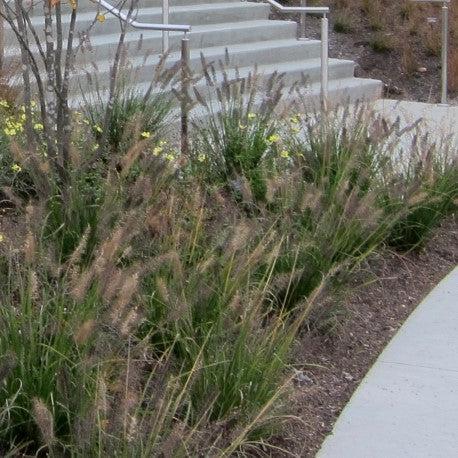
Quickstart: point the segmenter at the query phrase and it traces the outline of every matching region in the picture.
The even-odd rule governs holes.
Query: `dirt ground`
[[[352,60],[356,63],[355,76],[378,79],[384,83],[384,97],[394,99],[409,100],[436,103],[440,101],[441,77],[441,61],[440,56],[431,54],[425,51],[421,37],[415,38],[410,37],[408,46],[412,47],[410,57],[414,59],[413,70],[408,73],[403,69],[403,55],[399,42],[404,39],[400,31],[393,25],[393,31],[387,34],[395,45],[393,49],[383,52],[375,52],[371,45],[371,40],[374,36],[374,32],[368,24],[368,20],[364,16],[355,14],[351,21],[352,30],[346,33],[338,33],[334,32],[334,26],[339,17],[339,13],[333,5],[336,0],[314,2],[320,5],[331,5],[330,24],[329,23],[330,57]],[[320,39],[320,22],[318,18],[308,17],[305,36],[315,39]],[[278,19],[299,20],[298,16],[279,14],[273,10],[272,18]],[[449,103],[458,105],[458,91],[449,91]],[[288,6],[299,5],[299,0],[284,1]],[[455,68],[450,68],[450,74],[455,79]],[[427,22],[427,14],[423,20]],[[434,16],[440,16],[437,12]],[[458,55],[455,49],[454,55]],[[310,6],[315,3],[309,2]]]
[[[329,304],[329,312],[331,328],[306,333],[298,342],[293,360],[296,382],[288,403],[288,414],[296,416],[303,422],[293,422],[283,433],[276,444],[294,456],[314,457],[325,437],[331,432],[336,419],[371,366],[391,338],[413,310],[441,279],[458,264],[458,222],[454,216],[447,220],[435,232],[426,247],[421,251],[402,254],[387,251],[369,260],[354,277],[351,283],[353,287],[351,293],[339,303]],[[279,452],[278,456],[288,456],[286,452]]]

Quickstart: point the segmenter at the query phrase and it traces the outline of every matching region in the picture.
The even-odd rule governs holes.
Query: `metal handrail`
[[[420,3],[442,3],[442,39],[441,62],[441,104],[446,105],[448,104],[448,56],[449,34],[449,6],[448,6],[451,2],[451,0],[412,0],[413,2]]]
[[[306,6],[306,0],[301,0],[302,6],[287,7],[282,5],[275,0],[264,0],[278,11],[284,13],[301,13],[301,19],[299,26],[298,38],[305,38],[305,16],[308,14],[322,16],[321,23],[321,93],[322,105],[325,110],[327,107],[328,96],[329,64],[329,24],[327,15],[331,12],[329,7],[310,7]]]
[[[146,23],[138,21],[118,9],[105,0],[92,0],[93,2],[98,4],[112,14],[125,22],[135,28],[145,30],[154,30],[163,32],[163,38],[162,49],[163,53],[168,52],[169,39],[168,32],[181,32],[186,33],[191,31],[191,25],[169,24],[169,8],[168,0],[163,0],[162,11],[162,17],[163,23],[160,24],[156,23]]]

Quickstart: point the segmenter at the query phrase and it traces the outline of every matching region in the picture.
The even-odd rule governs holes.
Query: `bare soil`
[[[351,15],[351,29],[343,33],[338,33],[333,29],[339,18],[339,11],[334,4],[338,0],[324,0],[317,3],[321,6],[331,6],[329,30],[330,50],[330,57],[351,60],[356,63],[355,76],[381,80],[384,84],[384,97],[388,98],[424,102],[436,103],[440,101],[441,79],[441,66],[440,51],[433,54],[426,49],[421,35],[417,36],[406,35],[396,16],[382,19],[389,23],[389,31],[385,30],[384,34],[391,43],[392,49],[381,52],[374,51],[371,41],[379,33],[373,30],[367,17],[359,11]],[[320,40],[320,22],[318,18],[307,17],[306,37]],[[273,11],[272,18],[299,21],[299,16],[286,15]],[[458,104],[458,90],[449,90],[449,100],[451,104]],[[404,60],[406,56],[406,47],[411,61],[408,72]],[[298,0],[286,0],[282,3],[292,6],[300,4]],[[456,81],[455,74],[457,70],[450,66],[450,80]],[[440,34],[440,21],[430,27],[435,27],[435,35]],[[440,19],[440,11],[436,8],[430,15]],[[451,40],[451,54],[456,55],[455,41]],[[426,24],[428,14],[424,12],[420,20]]]
[[[333,326],[305,333],[298,342],[294,355],[296,382],[287,406],[288,414],[295,415],[303,421],[294,423],[281,435],[277,445],[285,450],[277,456],[286,456],[286,450],[294,456],[314,457],[324,439],[331,431],[336,419],[375,360],[410,314],[422,300],[458,263],[458,226],[456,217],[450,217],[436,231],[422,251],[403,254],[387,251],[370,259],[353,278],[350,285],[350,293],[346,297],[327,305],[328,309],[328,322]]]

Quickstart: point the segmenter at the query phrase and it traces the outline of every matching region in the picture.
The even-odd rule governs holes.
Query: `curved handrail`
[[[186,33],[190,31],[191,27],[190,25],[170,24],[146,23],[137,21],[121,11],[115,7],[105,0],[91,0],[95,3],[97,3],[104,8],[109,12],[120,19],[127,23],[133,27],[138,29],[164,31],[169,32],[173,31]]]
[[[287,7],[282,5],[274,0],[264,0],[279,11],[285,13],[302,13],[311,14],[322,15],[326,16],[330,11],[329,7],[313,7],[301,6]]]

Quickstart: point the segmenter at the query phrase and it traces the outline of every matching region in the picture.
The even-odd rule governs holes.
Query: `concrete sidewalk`
[[[333,433],[326,440],[317,456],[323,458],[395,458],[404,457],[421,458],[425,457],[446,458],[458,456],[458,266],[427,297],[414,312],[378,359],[347,405],[336,423]]]

